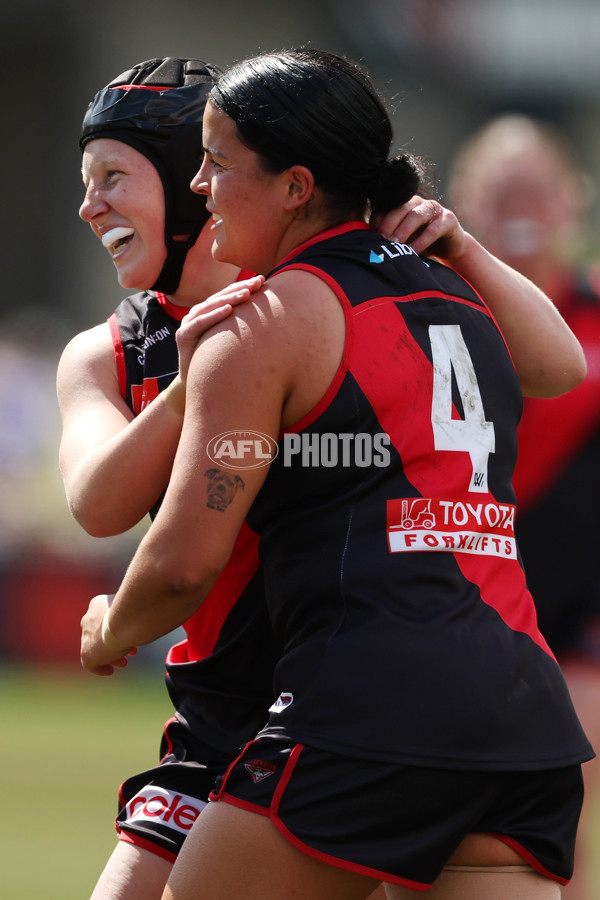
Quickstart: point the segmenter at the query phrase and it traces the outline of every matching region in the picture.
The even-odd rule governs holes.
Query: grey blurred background
[[[66,509],[57,462],[59,423],[54,391],[55,366],[62,347],[75,332],[104,320],[124,295],[105,251],[76,214],[82,198],[78,130],[85,108],[94,93],[120,72],[140,60],[156,56],[195,56],[223,66],[256,52],[307,44],[346,54],[366,66],[393,112],[397,144],[427,158],[437,173],[442,200],[448,165],[462,139],[492,116],[509,110],[536,115],[560,127],[575,145],[595,184],[600,179],[600,4],[595,0],[372,0],[210,0],[104,0],[103,4],[80,0],[18,0],[0,14],[3,122],[0,146],[2,182],[2,290],[0,302],[0,659],[78,665],[78,620],[93,593],[114,590],[140,534],[137,530],[117,539],[92,539],[83,534]],[[599,204],[594,205],[583,257],[595,257],[600,236]]]

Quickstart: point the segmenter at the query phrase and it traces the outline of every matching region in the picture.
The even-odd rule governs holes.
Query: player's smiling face
[[[157,170],[144,155],[123,142],[107,138],[97,138],[87,143],[82,158],[82,175],[86,193],[79,211],[80,217],[87,222],[110,254],[117,269],[119,282],[123,288],[139,290],[150,288],[156,281],[166,258],[164,238],[165,204],[163,187]]]
[[[207,209],[212,214],[213,256],[218,260],[231,263],[258,272],[267,272],[276,262],[285,221],[281,200],[285,193],[286,178],[285,173],[278,174],[265,171],[257,154],[239,140],[235,121],[208,102],[203,121],[203,142],[206,149],[201,168],[191,182],[192,190],[207,197]]]

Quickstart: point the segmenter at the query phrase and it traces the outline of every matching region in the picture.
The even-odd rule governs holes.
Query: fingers
[[[103,665],[105,666],[100,666],[87,670],[92,674],[103,677],[110,676],[114,674],[114,669],[112,665]]]
[[[265,280],[264,276],[258,275],[231,284],[191,308],[182,321],[190,322],[195,319],[201,319],[214,311],[221,309],[224,306],[234,306],[247,300],[250,296],[261,288]]]
[[[226,318],[231,314],[233,307],[236,303],[236,298],[231,297],[228,302],[222,301],[216,306],[209,309],[203,309],[198,307],[194,307],[183,318],[177,333],[177,338],[178,342],[185,340],[192,340],[196,341],[203,333],[219,322]],[[246,297],[237,300],[238,303],[249,296],[246,291]]]
[[[401,243],[410,245],[415,252],[421,253],[429,252],[448,259],[459,255],[464,245],[465,233],[453,212],[445,208],[437,200],[415,196],[406,203],[382,217],[374,218],[371,224],[389,239]]]
[[[81,640],[80,659],[82,667],[92,674],[100,676],[111,676],[116,668],[124,668],[128,663],[127,656],[134,656],[138,648],[133,648],[126,654],[122,651],[112,651],[121,653],[116,659],[110,659],[111,652],[104,643],[102,639],[102,624],[104,615],[112,602],[114,595],[101,594],[92,598],[87,611],[81,620],[82,635]]]
[[[265,280],[263,275],[257,275],[230,285],[200,303],[193,306],[183,318],[176,335],[176,339],[180,352],[180,373],[184,381],[189,363],[188,355],[204,333],[230,315],[234,307],[248,300],[250,296],[261,288]],[[189,349],[184,349],[187,344]]]
[[[114,674],[114,670],[118,668],[125,668],[128,664],[128,660],[126,656],[121,657],[108,663],[96,665],[91,664],[87,659],[87,654],[83,653],[80,660],[82,667],[92,674],[103,677],[109,676]],[[137,648],[133,648],[127,655],[132,657],[137,652]]]
[[[176,341],[179,353],[179,374],[182,382],[185,383],[191,359],[196,346],[203,334],[211,328],[228,317],[235,306],[248,300],[250,296],[261,288],[265,280],[264,276],[256,275],[230,285],[200,303],[193,306],[183,318],[179,328],[176,333]]]

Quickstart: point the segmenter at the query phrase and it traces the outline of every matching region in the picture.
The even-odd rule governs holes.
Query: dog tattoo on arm
[[[237,475],[232,475],[217,468],[213,468],[206,471],[204,475],[208,478],[207,495],[207,507],[220,511],[225,511],[232,501],[238,489],[245,487],[245,483],[241,477]]]

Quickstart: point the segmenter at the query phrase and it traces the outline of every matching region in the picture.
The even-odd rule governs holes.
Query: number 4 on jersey
[[[472,475],[468,491],[484,493],[488,491],[488,456],[495,451],[495,435],[493,423],[486,420],[474,366],[459,326],[455,325],[430,325],[429,330],[433,363],[432,421],[435,450],[468,452],[472,465]],[[463,419],[453,418],[452,387],[452,370],[455,377],[463,408]]]

